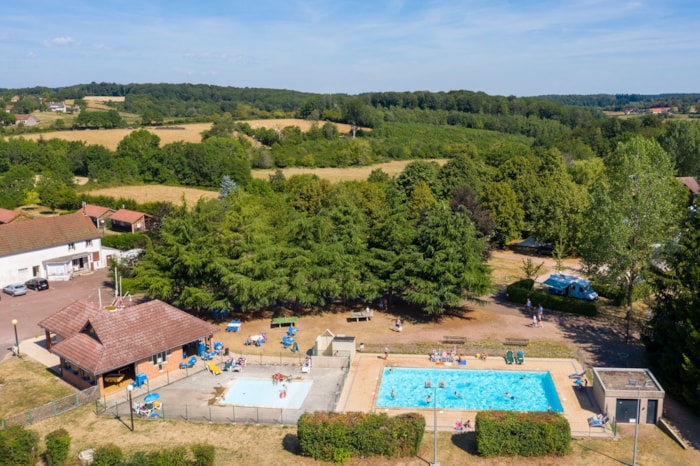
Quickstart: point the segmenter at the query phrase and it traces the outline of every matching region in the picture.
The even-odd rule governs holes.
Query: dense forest
[[[116,200],[89,198],[81,190],[108,185],[154,183],[219,189],[219,199],[188,206],[163,205],[137,206],[156,216],[156,222],[145,243],[146,255],[126,276],[132,286],[187,309],[324,308],[334,303],[364,302],[386,297],[412,304],[434,317],[458,308],[467,300],[477,301],[493,286],[485,261],[490,250],[527,236],[552,245],[556,259],[577,254],[600,289],[629,306],[640,296],[660,295],[647,335],[650,349],[673,352],[666,366],[677,370],[682,361],[687,380],[698,383],[697,329],[700,324],[693,287],[697,227],[694,202],[676,176],[700,176],[700,122],[645,114],[629,118],[606,117],[601,110],[611,100],[601,97],[524,98],[491,96],[478,92],[385,92],[356,95],[319,95],[283,90],[229,88],[200,85],[141,84],[92,84],[60,89],[34,88],[2,92],[3,99],[25,109],[38,108],[47,100],[102,95],[125,96],[104,112],[82,112],[75,126],[123,127],[119,111],[142,115],[143,123],[178,121],[213,121],[199,143],[161,144],[157,135],[135,128],[115,149],[55,139],[34,141],[4,137],[0,141],[0,207],[12,209],[27,203],[41,203],[53,209],[77,209],[82,201],[107,204]],[[267,181],[252,179],[251,168],[342,167],[372,164],[392,160],[413,160],[396,178],[375,169],[366,181],[333,184],[311,175],[286,178],[280,170]],[[252,128],[245,119],[293,117],[315,121],[311,130]],[[73,186],[74,175],[90,179],[86,188]],[[354,130],[343,135],[333,123],[349,123]],[[669,391],[690,397],[678,384],[670,384]],[[663,341],[670,336],[679,344],[673,350]],[[670,96],[665,102],[679,103],[684,96]],[[435,157],[449,160],[442,166],[429,160]],[[628,96],[629,100],[662,102]]]

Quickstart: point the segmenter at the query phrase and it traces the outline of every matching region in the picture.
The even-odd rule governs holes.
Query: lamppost
[[[131,430],[133,433],[134,429],[134,418],[133,411],[134,413],[132,397],[133,385],[129,384],[127,387],[128,396],[129,402],[129,407],[131,423]]]
[[[437,385],[433,386],[434,394],[434,462],[429,466],[440,466],[437,460],[437,393],[438,393],[437,389]]]
[[[13,319],[12,322],[14,330],[15,340],[15,345],[17,349],[17,357],[21,357],[19,343],[17,330],[17,326],[18,322],[17,319]]]
[[[640,391],[641,387],[637,386],[637,410],[635,426],[634,442],[633,459],[632,466],[636,466],[637,447],[638,437],[638,429],[640,421],[641,412],[641,408]]]

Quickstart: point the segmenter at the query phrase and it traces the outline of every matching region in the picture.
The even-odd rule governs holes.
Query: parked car
[[[24,295],[26,295],[27,289],[25,285],[18,283],[8,285],[3,288],[3,292],[10,295],[14,297]]]
[[[46,279],[42,278],[35,277],[25,282],[26,288],[38,291],[49,289],[49,284]]]

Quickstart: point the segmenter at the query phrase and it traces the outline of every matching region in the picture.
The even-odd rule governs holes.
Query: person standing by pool
[[[389,347],[387,346],[385,346],[384,351],[384,359],[387,360],[388,358],[389,351]]]

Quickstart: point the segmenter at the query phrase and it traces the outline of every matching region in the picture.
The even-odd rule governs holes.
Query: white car
[[[14,297],[24,295],[27,293],[27,287],[23,284],[16,283],[8,285],[3,288],[3,292],[10,295]]]

